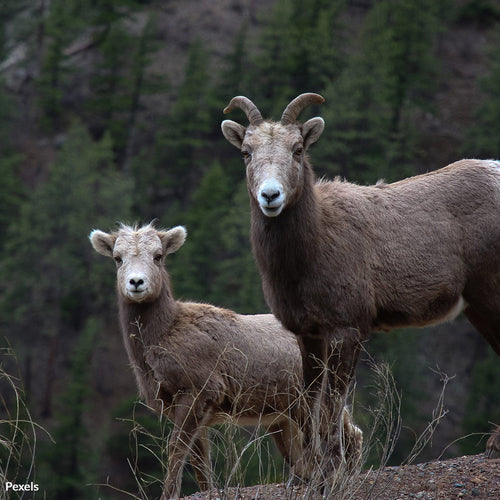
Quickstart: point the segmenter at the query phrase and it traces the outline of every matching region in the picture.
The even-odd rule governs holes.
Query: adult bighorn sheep
[[[306,106],[325,102],[320,95],[309,93],[297,96],[286,108],[279,123],[264,120],[256,106],[244,95],[233,98],[223,113],[241,107],[251,124],[247,127],[230,120],[222,121],[222,132],[228,141],[241,150],[247,170],[247,186],[250,197],[252,249],[262,278],[265,297],[272,311],[284,326],[296,334],[302,350],[305,382],[312,401],[324,392],[320,387],[321,362],[329,362],[329,388],[342,401],[352,377],[361,344],[374,329],[388,331],[397,327],[430,325],[452,319],[462,311],[500,356],[500,161],[462,160],[441,169],[394,183],[361,186],[338,180],[317,182],[305,151],[320,137],[324,127],[323,118],[315,117],[302,124],[295,121]],[[493,456],[500,447],[500,435],[497,431],[487,443],[488,451]],[[338,403],[330,418],[337,418],[341,407]]]
[[[303,385],[301,355],[294,335],[283,328],[273,315],[239,315],[231,311],[206,304],[183,302],[174,299],[168,273],[164,264],[165,256],[178,250],[185,242],[186,232],[181,225],[164,232],[149,225],[138,228],[122,225],[116,233],[109,234],[95,229],[89,236],[95,251],[116,261],[117,269],[117,284],[120,324],[127,353],[135,375],[141,398],[159,414],[166,414],[174,423],[168,449],[168,467],[162,498],[177,498],[180,492],[183,464],[189,453],[200,489],[209,489],[211,476],[207,427],[230,419],[242,425],[262,425],[268,428],[280,452],[299,476],[306,474],[299,462],[302,457],[301,431],[299,427]],[[352,424],[347,410],[343,413],[345,430],[355,439],[350,443],[361,453],[362,432]]]

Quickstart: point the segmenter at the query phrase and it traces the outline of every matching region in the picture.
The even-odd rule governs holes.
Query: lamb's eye
[[[163,255],[159,253],[154,256],[154,261],[158,263],[160,263],[162,259]]]
[[[251,153],[247,150],[242,150],[241,153],[243,158],[245,159],[249,159],[251,157]]]
[[[115,262],[117,265],[118,266],[120,266],[123,262],[122,258],[119,256],[115,256],[114,258]]]
[[[302,155],[303,151],[304,151],[302,147],[299,147],[295,149],[294,154],[294,155],[298,157]]]

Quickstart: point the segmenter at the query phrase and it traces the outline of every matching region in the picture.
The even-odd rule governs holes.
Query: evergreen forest
[[[159,420],[140,402],[118,328],[114,265],[95,253],[87,238],[92,229],[115,230],[117,223],[156,223],[158,227],[186,226],[189,235],[183,248],[166,260],[177,298],[211,303],[243,313],[268,312],[249,245],[249,208],[243,161],[221,134],[222,110],[234,95],[247,95],[266,117],[278,120],[289,101],[304,91],[324,95],[326,104],[306,110],[301,119],[322,115],[326,123],[324,134],[309,152],[317,177],[341,177],[360,184],[392,181],[433,170],[464,157],[500,158],[500,6],[496,0],[34,0],[1,0],[0,13],[0,482],[40,485],[33,497],[59,500],[149,498],[160,495],[169,422]],[[373,334],[359,365],[353,395],[354,419],[368,437],[380,410],[394,413],[399,423],[374,435],[366,465],[401,464],[417,453],[419,460],[483,452],[487,434],[500,416],[500,362],[469,322],[461,317],[448,325]],[[212,432],[214,465],[221,484],[251,484],[282,480],[286,472],[270,441],[256,431],[217,428]],[[182,493],[196,492],[195,480],[187,467]],[[431,425],[434,434],[423,445],[419,438]],[[235,110],[230,118],[246,124],[244,113]],[[382,443],[393,440],[390,457]]]

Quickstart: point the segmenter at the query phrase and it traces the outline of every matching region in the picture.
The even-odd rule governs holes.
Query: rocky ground
[[[465,456],[442,461],[435,461],[421,464],[387,468],[362,473],[357,480],[351,482],[347,493],[335,496],[335,500],[401,500],[411,499],[434,500],[479,499],[500,500],[500,459],[487,460],[483,454],[474,456]],[[299,500],[306,497],[303,487],[287,487],[281,483],[240,488],[229,488],[223,491],[215,491],[199,493],[186,497],[185,500]]]

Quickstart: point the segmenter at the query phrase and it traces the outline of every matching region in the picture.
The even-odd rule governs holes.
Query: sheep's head
[[[324,128],[323,118],[315,117],[302,124],[296,122],[296,118],[306,106],[323,103],[325,99],[317,94],[307,93],[297,96],[286,108],[279,123],[264,121],[258,109],[248,98],[241,96],[233,98],[223,112],[227,113],[237,107],[244,110],[251,125],[247,127],[230,120],[224,120],[221,125],[222,131],[227,140],[241,151],[247,168],[247,183],[250,194],[255,200],[266,217],[276,217],[288,206],[292,205],[301,195],[303,183],[303,173],[306,151],[320,136]]]
[[[125,300],[132,302],[147,302],[155,300],[159,295],[163,284],[162,273],[165,273],[164,262],[165,256],[178,250],[184,243],[186,236],[186,231],[184,227],[178,226],[166,231],[157,230],[151,225],[136,228],[122,225],[118,231],[110,234],[99,230],[92,231],[89,237],[92,245],[97,252],[103,255],[114,259],[117,267],[117,277],[118,291]]]

